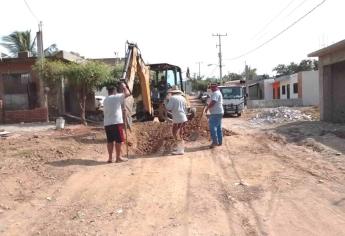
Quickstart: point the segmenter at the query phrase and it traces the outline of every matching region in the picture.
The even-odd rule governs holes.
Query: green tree
[[[298,64],[297,64],[293,62],[287,65],[281,64],[277,65],[272,71],[275,71],[277,77],[287,75],[289,75],[303,71],[317,70],[318,68],[318,62],[317,60],[313,60],[305,59]]]
[[[119,78],[120,78],[123,71],[124,64],[118,64],[113,67],[111,67],[110,76],[104,80],[103,80],[98,84],[96,85],[96,89],[99,90],[100,90],[105,87],[113,86],[117,86],[118,81],[119,83]]]
[[[68,79],[68,83],[77,89],[78,97],[80,108],[80,114],[81,122],[85,125],[87,124],[85,115],[87,94],[95,89],[108,80],[111,76],[112,71],[110,67],[104,63],[100,62],[91,61],[87,61],[83,63],[65,63],[58,61],[51,61],[45,60],[42,62],[37,62],[35,66],[34,65],[34,70],[39,72],[43,78],[47,81],[56,81],[60,80],[64,78]]]
[[[229,73],[223,76],[223,81],[226,81],[224,82],[228,81],[239,80],[243,79],[243,76],[239,74],[235,73]]]
[[[17,56],[19,52],[27,51],[32,53],[32,55],[36,55],[35,39],[32,39],[31,35],[31,31],[14,31],[14,32],[7,36],[3,36],[2,38],[2,42],[0,44],[10,52],[11,56]]]
[[[319,61],[314,59],[313,62],[313,70],[318,70],[318,65],[319,63],[317,62]]]
[[[290,73],[288,68],[287,66],[283,64],[281,64],[277,65],[276,67],[274,67],[272,71],[275,72],[276,72],[277,77],[285,75],[288,75]]]
[[[298,70],[301,71],[308,71],[313,70],[313,61],[308,59],[304,59],[306,60],[302,60],[298,66]]]

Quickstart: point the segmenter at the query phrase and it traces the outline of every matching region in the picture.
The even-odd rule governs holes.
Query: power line
[[[24,0],[24,2],[31,14],[39,23],[40,21],[33,11],[32,10],[30,6],[29,5],[26,0]]]
[[[223,60],[235,60],[243,57],[249,54],[250,54],[264,46],[275,39],[276,38],[288,30],[300,21],[310,14],[319,7],[327,1],[325,0],[324,0],[318,4],[305,14],[299,18],[287,27],[275,35],[258,46],[248,51],[247,52],[233,58],[225,59]]]
[[[254,39],[258,36],[262,34],[264,31],[265,30],[266,30],[269,25],[271,25],[283,12],[296,0],[291,0],[280,12],[276,15],[263,27],[251,38]]]
[[[309,0],[305,0],[303,1],[298,5],[283,18],[286,19],[291,15],[298,9],[307,1]],[[265,33],[258,38],[258,40],[259,40],[265,36],[266,34],[267,36],[267,32]]]
[[[285,18],[289,17],[291,14],[292,14],[306,2],[308,0],[305,0],[302,2],[291,11]]]

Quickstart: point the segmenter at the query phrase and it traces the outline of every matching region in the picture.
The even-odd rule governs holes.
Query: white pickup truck
[[[245,90],[245,86],[239,85],[230,85],[228,86],[219,86],[219,88],[223,96],[223,102],[224,114],[235,114],[240,117],[244,109],[246,97]]]

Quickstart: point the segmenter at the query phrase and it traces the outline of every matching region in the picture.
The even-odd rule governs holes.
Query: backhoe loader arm
[[[135,44],[128,43],[128,48],[126,58],[126,62],[122,78],[126,81],[128,87],[131,92],[133,91],[134,83],[135,79],[138,78],[140,85],[140,89],[144,107],[144,111],[150,114],[153,114],[151,101],[150,80],[149,82],[150,76],[149,67],[145,65],[143,60],[138,49],[137,45]],[[130,111],[130,115],[133,115],[133,97],[129,97],[131,98],[126,100],[126,106],[128,111]]]

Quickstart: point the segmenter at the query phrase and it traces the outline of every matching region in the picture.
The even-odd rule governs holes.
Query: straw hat
[[[179,89],[178,85],[174,85],[166,92],[171,93],[184,93]]]

